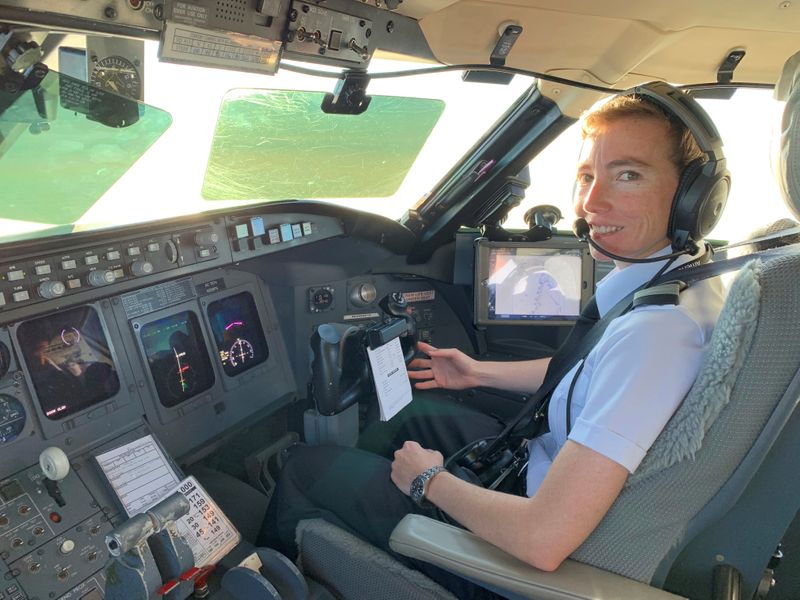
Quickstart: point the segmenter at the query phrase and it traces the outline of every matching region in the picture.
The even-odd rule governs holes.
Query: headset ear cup
[[[693,239],[698,240],[707,236],[713,229],[719,221],[721,217],[725,207],[730,189],[730,174],[725,170],[723,173],[715,175],[709,182],[707,189],[704,195],[705,199],[699,207],[695,218],[696,230]]]
[[[682,250],[685,246],[689,237],[695,228],[689,225],[695,208],[694,194],[689,193],[702,170],[704,165],[702,159],[698,158],[689,163],[682,172],[675,193],[673,197],[667,232],[667,236],[673,243],[673,247],[677,250]]]

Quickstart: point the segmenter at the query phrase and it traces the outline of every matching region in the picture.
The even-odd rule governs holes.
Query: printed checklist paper
[[[412,401],[412,393],[399,337],[394,339],[375,349],[367,348],[368,355],[376,388],[380,411],[380,419],[386,422]]]

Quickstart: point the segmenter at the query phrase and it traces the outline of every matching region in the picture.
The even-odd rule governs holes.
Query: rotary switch
[[[201,246],[212,246],[217,244],[219,240],[219,237],[217,233],[213,231],[202,231],[195,234],[194,239],[196,245]]]
[[[66,289],[65,285],[60,281],[46,281],[39,284],[38,291],[39,296],[46,299],[51,299],[59,297],[65,293]]]
[[[97,270],[89,273],[88,278],[88,283],[94,287],[99,287],[111,284],[115,281],[115,276],[113,272],[109,270]]]
[[[131,264],[130,267],[131,274],[136,277],[144,276],[153,273],[154,269],[152,262],[141,260],[143,261],[136,261]]]

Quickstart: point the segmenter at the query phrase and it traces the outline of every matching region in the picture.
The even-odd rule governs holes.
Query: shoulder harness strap
[[[677,280],[653,286],[639,290],[635,293],[632,303],[632,308],[636,308],[640,306],[663,305],[678,305],[680,293],[688,287],[687,283]]]

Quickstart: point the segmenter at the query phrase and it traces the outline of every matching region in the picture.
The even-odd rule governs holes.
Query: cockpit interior
[[[732,177],[731,196],[721,221],[708,237],[719,260],[775,264],[780,285],[799,288],[800,266],[800,5],[796,2],[511,0],[0,0],[0,600],[156,599],[452,598],[416,580],[378,589],[373,580],[397,571],[365,548],[335,547],[320,552],[346,567],[316,570],[312,549],[298,565],[255,544],[287,448],[296,444],[352,446],[378,409],[371,351],[398,338],[406,363],[420,341],[493,361],[548,357],[564,341],[612,264],[596,260],[572,230],[576,162],[582,145],[578,120],[584,111],[616,92],[659,79],[677,86],[701,102],[720,129]],[[768,348],[735,365],[753,381],[784,368],[773,401],[736,468],[702,519],[693,518],[645,582],[616,572],[603,561],[569,560],[551,574],[511,560],[499,550],[423,521],[412,523],[396,542],[397,551],[451,569],[506,598],[800,598],[800,483],[795,473],[800,434],[797,415],[800,299],[783,290],[757,323],[787,337],[752,341]],[[439,393],[503,421],[515,416],[527,395],[480,388]]]

